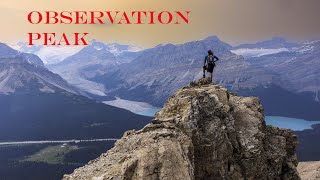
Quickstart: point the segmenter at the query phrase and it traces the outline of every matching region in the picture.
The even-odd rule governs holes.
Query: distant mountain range
[[[177,45],[165,45],[146,50],[137,58],[129,63],[119,65],[114,71],[110,71],[91,80],[105,84],[109,95],[118,96],[125,99],[140,101],[144,101],[157,106],[162,106],[165,101],[175,90],[191,81],[201,77],[203,60],[207,50],[212,49],[221,60],[217,63],[217,67],[215,71],[215,82],[228,88],[232,91],[245,95],[259,95],[265,107],[267,115],[280,115],[292,117],[299,117],[307,119],[318,119],[320,115],[318,111],[320,104],[316,102],[317,98],[307,94],[315,92],[311,87],[316,88],[320,87],[315,81],[320,79],[318,75],[319,71],[313,64],[311,59],[308,60],[301,58],[302,62],[298,58],[294,61],[289,60],[293,67],[291,68],[283,64],[279,61],[278,69],[274,70],[262,66],[240,56],[233,54],[230,50],[233,48],[216,37],[210,37],[203,40]],[[298,78],[290,80],[284,76],[290,72],[300,74],[301,76],[292,74],[289,76]],[[307,78],[303,76],[309,70],[310,74]],[[291,102],[289,106],[280,106],[287,102]],[[306,71],[299,73],[298,67]],[[301,86],[294,89],[295,84]]]
[[[77,87],[94,95],[102,96],[106,96],[106,90],[103,84],[98,83],[90,80],[91,79],[104,74],[109,71],[111,71],[119,65],[119,64],[131,62],[134,59],[140,55],[140,52],[135,52],[138,50],[135,48],[130,46],[117,44],[107,44],[100,42],[93,41],[91,45],[84,48],[77,53],[67,58],[63,61],[52,65],[48,65],[48,68],[52,71],[59,74],[71,84]]]
[[[31,46],[27,45],[28,44],[24,42],[20,42],[16,44],[11,46],[12,48],[21,52],[34,54],[40,57],[44,64],[56,64],[77,53],[84,48],[83,46],[77,47],[79,46],[51,46],[35,45]],[[141,47],[129,45],[125,45],[117,43],[110,43],[106,44],[104,43],[100,43],[95,40],[94,39],[91,43],[99,49],[103,47],[100,46],[103,44],[104,48],[109,51],[115,56],[117,57],[117,61],[121,63],[122,62],[126,62],[131,59],[131,55],[135,54],[135,52],[138,52],[144,49]]]
[[[0,141],[29,140],[46,140],[69,139],[80,139],[101,138],[120,137],[126,129],[136,128],[140,128],[149,121],[149,118],[137,115],[125,110],[109,106],[83,96],[83,92],[68,83],[58,75],[51,72],[44,66],[40,58],[35,55],[17,51],[4,44],[0,44],[0,137]]]
[[[292,92],[299,93],[310,94],[315,101],[319,102],[320,82],[320,63],[319,59],[320,55],[320,41],[313,41],[302,44],[298,47],[292,48],[285,51],[280,52],[266,55],[258,57],[247,57],[246,60],[251,64],[258,67],[266,69],[268,71],[278,75],[282,80],[274,83],[288,90]]]
[[[231,51],[232,52],[238,55],[240,55],[246,58],[259,57],[265,56],[268,55],[275,54],[283,52],[287,52],[295,48],[297,48],[301,46],[301,44],[293,42],[289,42],[283,38],[276,37],[269,40],[263,41],[251,44],[244,44],[233,47]]]
[[[205,39],[177,45],[169,44],[157,46],[153,48],[142,50],[131,46],[116,44],[108,44],[95,41],[75,54],[58,63],[47,65],[50,70],[60,75],[70,83],[98,100],[103,100],[116,97],[129,100],[144,102],[160,107],[175,90],[202,76],[202,69],[204,58],[208,49],[212,49],[221,60],[217,62],[217,66],[214,73],[214,81],[226,87],[231,91],[246,95],[258,95],[263,101],[267,114],[295,117],[300,114],[302,118],[311,119],[316,119],[320,116],[316,109],[319,108],[319,71],[317,58],[320,48],[317,41],[304,43],[289,42],[279,37],[251,44],[245,44],[234,47],[222,41],[217,36],[212,36]],[[281,104],[285,102],[291,102],[290,109],[285,109],[281,106],[275,108],[274,104]]]
[[[64,60],[66,58],[80,51],[83,47],[71,46],[72,47],[66,46],[50,46],[46,47],[42,45],[38,45],[30,46],[23,42],[19,42],[18,44],[10,46],[12,47],[12,48],[21,52],[34,54],[40,57],[42,61],[46,64],[54,64]]]
[[[8,46],[4,44],[0,44],[0,93],[4,94],[25,93],[33,94],[42,93],[53,93],[58,92],[65,91],[69,93],[78,95],[82,93],[76,88],[70,85],[63,79],[58,75],[51,72],[46,68],[39,57],[35,55],[26,53],[22,53],[13,49]]]
[[[44,67],[44,65],[42,61],[39,57],[35,55],[30,53],[26,53],[19,51],[15,50],[11,48],[5,44],[4,43],[0,43],[0,58],[20,58],[21,60],[22,61],[29,64],[33,64],[35,66],[40,67],[38,66]]]
[[[191,81],[202,77],[202,67],[204,63],[204,58],[208,49],[212,49],[221,60],[217,64],[217,70],[215,80],[221,84],[233,90],[236,90],[242,87],[245,88],[255,87],[258,82],[262,84],[268,84],[274,77],[260,68],[250,68],[250,64],[246,62],[243,58],[230,52],[231,46],[223,42],[216,37],[209,37],[203,40],[177,45],[171,44],[159,46],[143,51],[141,55],[130,63],[120,65],[114,70],[92,79],[93,80],[105,84],[109,94],[118,95],[124,98],[128,98],[132,100],[145,101],[158,106],[162,106],[166,99],[177,89],[185,85]],[[255,77],[251,76],[255,73]]]
[[[275,37],[269,40],[262,41],[255,43],[242,44],[234,47],[234,49],[252,49],[256,48],[265,49],[275,49],[284,48],[291,49],[289,48],[299,47],[300,45],[299,43],[293,42],[289,42],[285,39],[280,37]]]

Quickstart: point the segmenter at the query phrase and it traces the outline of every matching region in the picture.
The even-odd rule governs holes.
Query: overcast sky
[[[14,41],[26,41],[28,32],[90,32],[90,38],[105,41],[135,44],[148,47],[163,43],[180,43],[192,40],[205,38],[210,35],[216,35],[222,40],[232,44],[237,44],[243,42],[251,42],[266,39],[275,36],[281,36],[295,40],[304,40],[320,38],[320,0],[0,0],[1,28],[0,41],[10,43]],[[70,10],[124,10],[128,11],[137,10],[159,11],[166,10],[173,11],[177,10],[181,11],[190,10],[190,25],[156,25],[30,25],[26,19],[28,12],[34,10],[42,11],[47,10],[63,11]]]

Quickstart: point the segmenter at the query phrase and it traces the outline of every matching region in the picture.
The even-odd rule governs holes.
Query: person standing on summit
[[[209,50],[208,53],[209,54],[205,57],[203,69],[203,78],[207,77],[205,75],[205,73],[206,69],[208,73],[209,73],[210,77],[209,76],[211,83],[213,79],[213,71],[215,66],[215,62],[219,60],[219,58],[215,56],[212,50]]]

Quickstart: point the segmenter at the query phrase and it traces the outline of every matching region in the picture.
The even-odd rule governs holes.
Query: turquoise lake
[[[308,121],[303,119],[291,118],[276,116],[266,116],[265,120],[268,125],[278,126],[276,127],[291,129],[295,131],[301,131],[307,129],[312,129],[312,125],[316,124],[320,124],[320,121]],[[157,112],[161,109],[157,108],[153,108],[140,112],[136,113],[138,114],[146,116],[154,117],[156,112]]]
[[[160,108],[151,108],[144,111],[135,113],[137,114],[145,116],[154,117],[157,112],[161,110]]]
[[[303,119],[291,118],[276,116],[266,116],[266,123],[269,125],[278,126],[276,127],[291,129],[295,131],[301,131],[307,129],[312,129],[312,125],[316,124],[320,124],[320,121],[308,121]]]

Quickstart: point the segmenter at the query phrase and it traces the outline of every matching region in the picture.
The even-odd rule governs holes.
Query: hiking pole
[[[203,78],[207,77],[206,76],[205,71],[206,71],[206,67],[204,65],[203,67]]]

